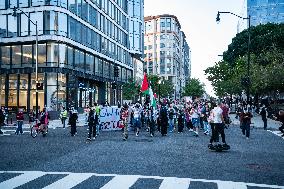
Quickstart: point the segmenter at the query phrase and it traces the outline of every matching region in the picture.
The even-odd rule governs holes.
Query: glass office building
[[[284,23],[284,0],[247,0],[247,14],[251,16],[251,25],[254,26],[261,24],[269,23]]]
[[[35,70],[36,28],[22,12],[18,10],[16,17],[12,16],[13,7],[17,7],[29,16],[30,20],[38,24],[38,81],[44,85],[39,91],[39,108],[48,107],[54,111],[59,110],[61,106],[73,106],[78,108],[93,105],[94,102],[115,104],[122,101],[121,85],[133,76],[133,57],[142,55],[142,46],[141,42],[142,30],[136,30],[137,22],[143,24],[143,0],[133,0],[134,7],[131,14],[128,0],[0,0],[0,7],[0,82],[1,96],[0,101],[1,105],[11,108],[22,108],[26,110],[35,109],[35,99],[36,79]],[[129,31],[129,23],[130,19],[134,24],[133,30]],[[131,20],[134,11],[141,16]],[[114,69],[118,69],[118,77],[114,73]],[[135,46],[135,54],[132,50],[131,46]]]

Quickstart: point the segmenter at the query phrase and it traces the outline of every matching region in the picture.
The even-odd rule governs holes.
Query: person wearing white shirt
[[[223,146],[227,146],[225,138],[224,127],[225,129],[223,114],[222,116],[223,110],[221,108],[222,104],[220,101],[217,106],[213,109],[212,108],[211,114],[212,120],[211,118],[212,134],[209,145],[211,146],[213,142],[218,143],[219,143],[219,134],[221,134],[221,135]]]

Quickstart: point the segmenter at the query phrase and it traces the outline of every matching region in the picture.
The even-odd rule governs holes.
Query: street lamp
[[[235,16],[244,20],[248,20],[248,46],[247,53],[248,51],[247,64],[247,78],[246,78],[244,83],[246,84],[247,90],[247,103],[249,103],[250,95],[250,40],[251,36],[250,31],[251,22],[250,21],[251,17],[250,15],[247,17],[243,17],[235,14],[231,12],[224,12],[218,11],[216,19],[216,22],[219,23],[220,21],[220,14],[231,14]]]
[[[25,15],[32,24],[35,25],[36,29],[36,47],[35,51],[36,57],[36,69],[35,67],[36,71],[36,117],[38,120],[38,85],[39,87],[38,82],[38,28],[37,21],[35,22],[33,22],[27,14],[20,9],[16,7],[14,7],[13,10],[12,16],[15,17],[17,17],[17,10],[18,10]]]

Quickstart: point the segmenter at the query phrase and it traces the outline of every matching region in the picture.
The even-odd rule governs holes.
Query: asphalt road
[[[250,140],[243,137],[238,126],[231,126],[226,132],[227,143],[231,146],[231,150],[219,153],[208,150],[207,145],[209,141],[209,136],[201,135],[195,138],[192,133],[187,131],[183,133],[170,133],[165,137],[161,137],[158,132],[152,139],[146,131],[142,132],[138,138],[131,132],[128,141],[122,141],[122,132],[101,132],[95,141],[89,142],[85,141],[87,134],[86,126],[78,128],[78,135],[71,137],[68,129],[59,128],[50,130],[47,137],[38,136],[35,140],[27,133],[20,135],[0,136],[1,153],[0,158],[0,188],[12,188],[18,186],[18,188],[43,188],[49,185],[47,188],[114,188],[148,189],[169,188],[177,189],[182,188],[198,188],[202,189],[213,188],[227,189],[234,188],[284,188],[284,139],[270,132],[259,129],[252,129]]]

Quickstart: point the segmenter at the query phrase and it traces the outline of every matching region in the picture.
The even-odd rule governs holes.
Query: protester
[[[2,129],[1,131],[2,127],[3,125],[4,127],[5,116],[3,111],[2,110],[1,108],[0,110],[0,134],[3,134]]]
[[[248,108],[245,108],[242,114],[241,113],[242,121],[242,132],[244,136],[246,136],[247,139],[249,139],[250,135],[250,126],[251,122],[252,114],[253,113],[249,112]]]
[[[280,132],[281,130],[282,136],[283,138],[284,136],[284,110],[280,110],[278,115],[279,119],[279,120],[282,124],[279,128]]]
[[[75,136],[76,132],[76,123],[78,118],[77,111],[73,108],[72,107],[69,119],[69,123],[71,126],[71,136]]]
[[[193,105],[195,106],[191,109],[191,117],[193,126],[194,136],[198,137],[199,135],[198,131],[199,133],[200,116],[199,114],[197,105]]]
[[[128,105],[126,104],[125,103],[121,109],[121,120],[123,124],[124,128],[123,129],[124,133],[123,131],[123,140],[127,140],[128,138],[128,128],[129,116]]]
[[[134,119],[133,118],[134,123],[133,124],[134,128],[136,131],[136,135],[138,138],[141,127],[141,113],[142,111],[139,103],[136,103],[136,104],[133,111],[133,115]]]
[[[265,105],[263,105],[261,110],[260,113],[260,114],[262,118],[262,120],[264,124],[264,130],[267,130],[267,114],[268,116],[267,111]]]
[[[179,110],[178,119],[178,133],[179,133],[183,132],[184,124],[184,112],[181,110]]]
[[[24,117],[23,110],[21,109],[19,109],[18,113],[16,115],[17,124],[17,128],[15,132],[15,134],[16,134],[18,135],[20,131],[20,134],[23,134],[22,126],[23,126]]]
[[[150,108],[148,112],[149,124],[149,128],[150,136],[153,137],[154,135],[156,120],[156,119],[155,115],[156,117],[153,106],[150,106]]]
[[[96,123],[95,119],[94,110],[91,109],[89,112],[88,119],[88,124],[89,130],[87,140],[90,140],[91,142],[92,138],[91,138],[93,134],[93,140],[97,139],[96,138]],[[72,130],[72,125],[71,128]]]
[[[161,132],[162,136],[166,136],[167,135],[167,131],[168,121],[167,109],[164,103],[163,103],[160,110],[159,117],[159,121],[161,128]]]
[[[60,118],[63,125],[64,130],[65,129],[66,121],[68,114],[67,109],[66,111],[65,107],[63,107],[61,113],[60,114]]]

